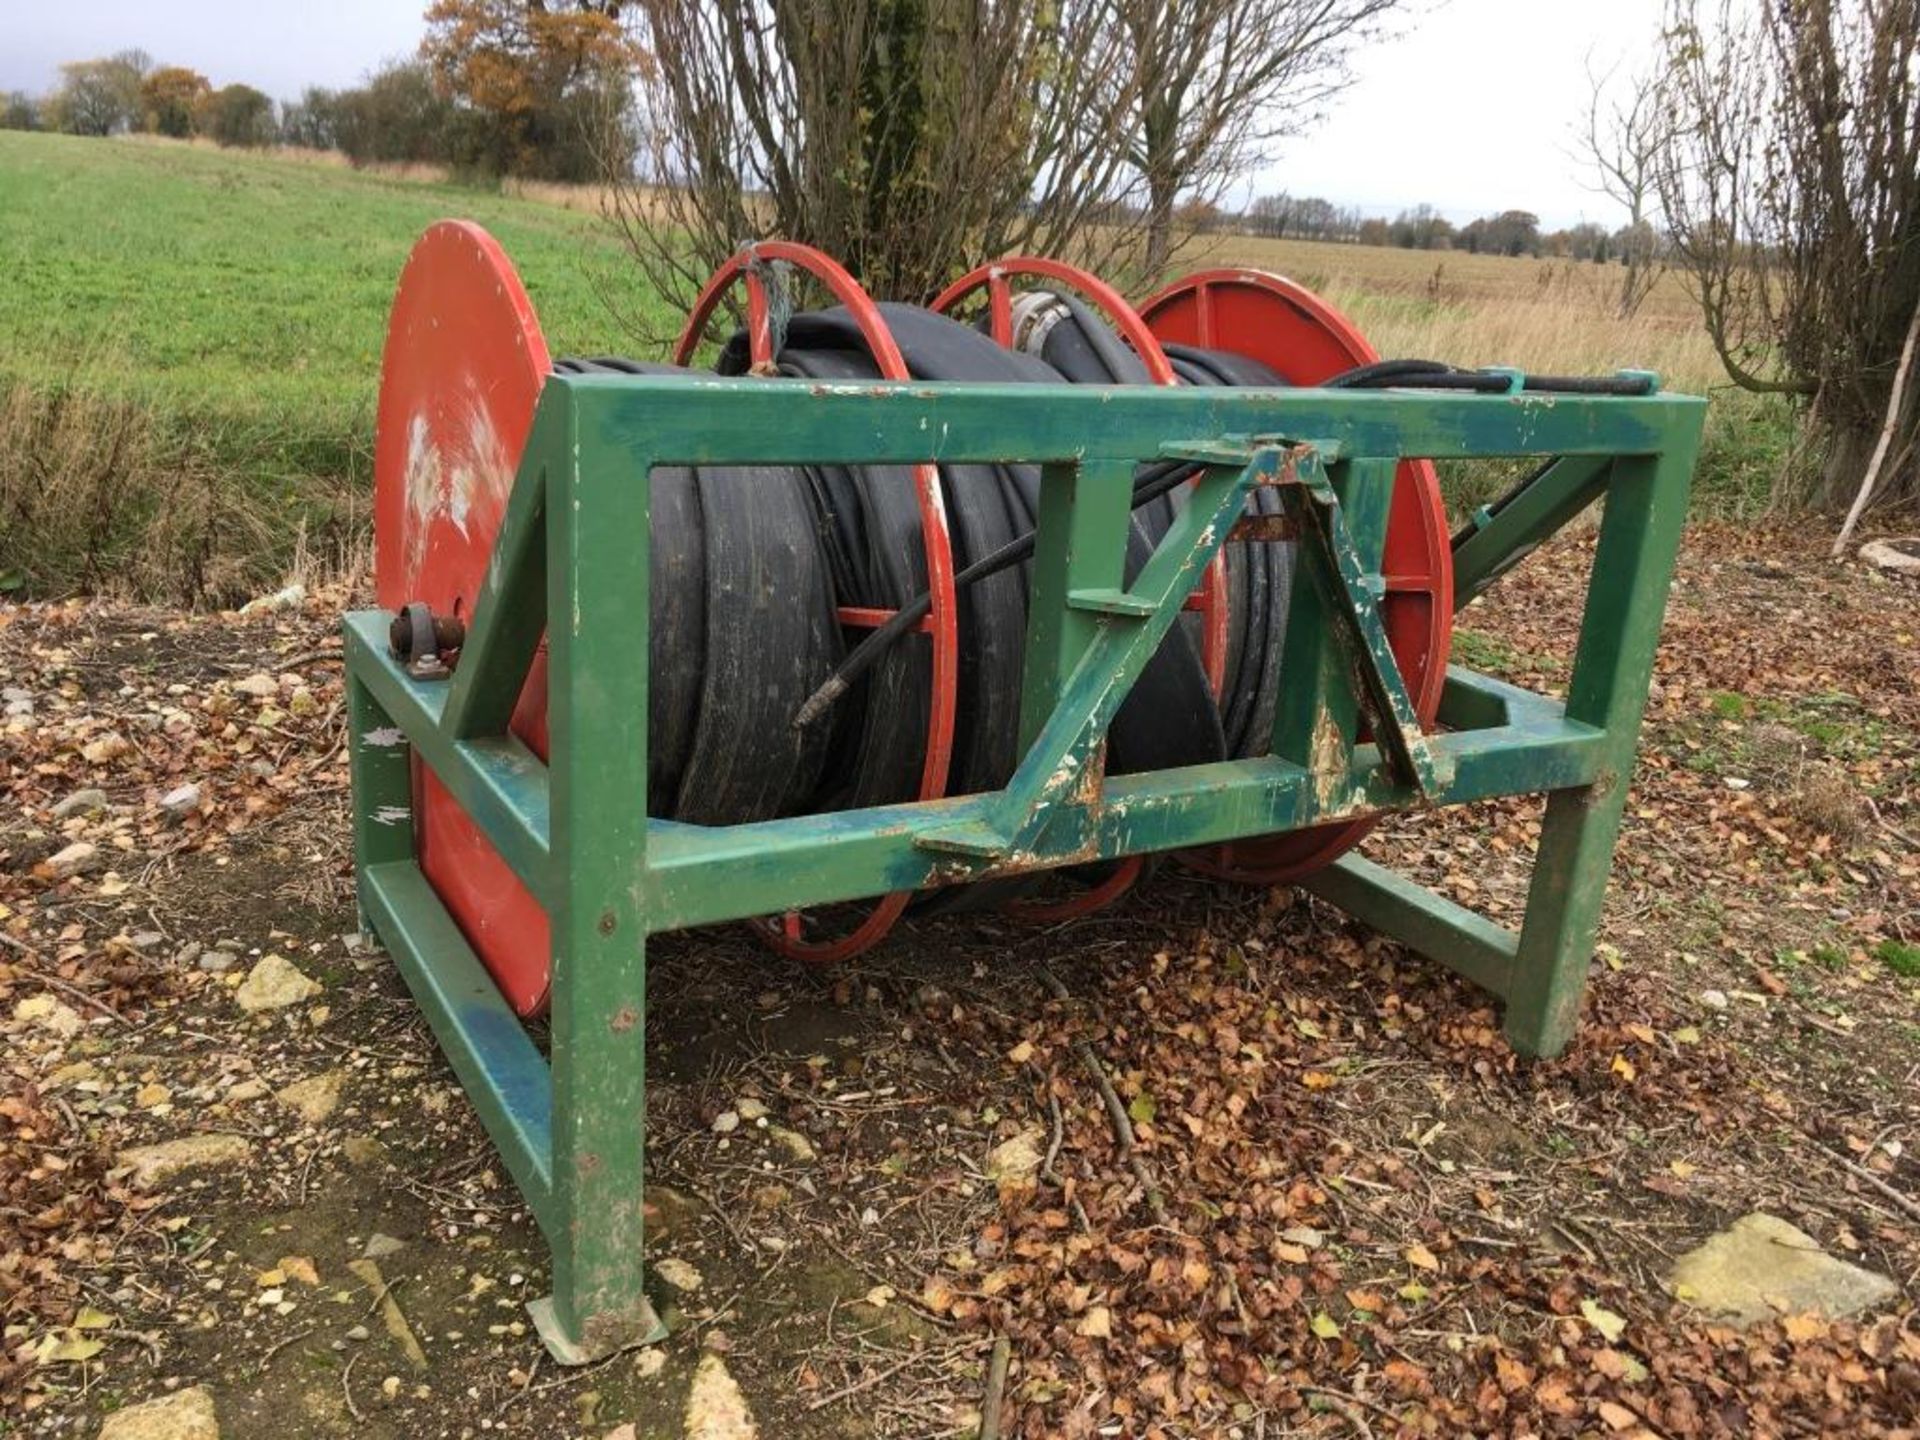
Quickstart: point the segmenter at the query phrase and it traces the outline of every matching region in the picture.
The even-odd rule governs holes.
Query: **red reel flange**
[[[1156,293],[1139,310],[1160,342],[1233,352],[1267,365],[1291,386],[1314,386],[1344,371],[1380,359],[1377,352],[1344,316],[1306,289],[1285,278],[1254,270],[1216,269],[1194,274]],[[1423,727],[1432,725],[1440,705],[1454,619],[1452,555],[1437,474],[1430,460],[1403,460],[1395,476],[1381,564],[1385,590],[1380,607],[1388,639]],[[1360,842],[1376,822],[1359,821],[1240,841],[1184,856],[1195,868],[1231,879],[1264,884],[1288,883],[1325,866]]]
[[[486,232],[469,222],[447,221],[431,226],[411,251],[395,293],[383,359],[375,451],[375,581],[378,604],[391,611],[421,600],[437,614],[471,618],[551,360],[532,306],[506,254]],[[516,1013],[534,1015],[547,1004],[550,948],[546,913],[463,809],[416,756],[413,786],[415,840],[422,869]],[[544,756],[544,663],[536,663],[520,698],[512,729]]]
[[[910,380],[906,363],[877,305],[853,276],[833,259],[810,246],[767,240],[744,247],[715,273],[699,295],[674,351],[675,363],[686,364],[698,348],[714,313],[736,284],[746,289],[749,356],[753,374],[772,374],[778,347],[774,318],[781,299],[774,264],[787,264],[812,276],[840,302],[854,320],[883,379]],[[958,695],[958,631],[953,558],[944,499],[936,466],[924,464],[912,468],[932,608],[920,629],[931,637],[931,707],[918,799],[943,797],[950,769]],[[811,963],[828,964],[857,955],[885,937],[909,904],[913,892],[895,892],[879,899],[851,931],[829,938],[808,937],[803,916],[798,911],[750,922],[761,939],[778,953]],[[838,617],[845,627],[872,628],[888,621],[893,611],[841,606]]]

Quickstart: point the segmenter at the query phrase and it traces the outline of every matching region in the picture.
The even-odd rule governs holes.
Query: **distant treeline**
[[[475,176],[509,175],[566,182],[588,182],[631,160],[633,138],[625,121],[630,98],[616,76],[604,71],[551,88],[532,102],[475,103],[459,72],[448,73],[439,55],[427,52],[421,60],[389,63],[352,89],[307,88],[298,99],[278,102],[256,87],[239,82],[216,88],[206,76],[188,67],[156,64],[144,51],[130,50],[105,58],[64,64],[59,85],[41,98],[17,91],[0,95],[0,129],[52,131],[85,136],[149,133],[180,138],[203,137],[228,147],[294,146],[340,152],[354,163],[430,163]]]
[[[1183,214],[1188,225],[1197,230],[1230,230],[1253,235],[1423,250],[1566,259],[1603,263],[1655,256],[1664,249],[1665,239],[1647,225],[1615,230],[1590,222],[1559,230],[1543,231],[1536,214],[1511,209],[1457,226],[1427,204],[1403,211],[1391,219],[1365,216],[1357,207],[1341,206],[1327,199],[1280,194],[1260,197],[1240,213],[1207,204],[1188,207]]]

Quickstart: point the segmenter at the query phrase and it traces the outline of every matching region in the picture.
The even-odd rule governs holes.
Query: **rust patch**
[[[976,871],[968,861],[957,859],[938,863],[927,872],[926,883],[932,886],[963,883],[976,878]]]
[[[1294,541],[1300,538],[1299,528],[1290,516],[1279,514],[1244,515],[1234,523],[1228,534],[1228,541]]]
[[[632,1006],[623,1006],[615,1014],[610,1023],[611,1031],[616,1034],[623,1034],[632,1030],[639,1021],[638,1010]]]
[[[1313,779],[1314,795],[1317,807],[1323,811],[1332,811],[1344,801],[1349,776],[1345,738],[1329,709],[1323,705],[1317,711],[1310,744],[1308,769]]]

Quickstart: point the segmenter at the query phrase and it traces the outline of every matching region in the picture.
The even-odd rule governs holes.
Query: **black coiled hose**
[[[931,606],[912,472],[905,466],[661,467],[651,481],[649,814],[692,823],[723,824],[910,800],[919,793],[932,699],[930,639],[916,630]],[[1226,547],[1229,618],[1225,684],[1217,701],[1207,685],[1196,616],[1171,629],[1109,728],[1108,770],[1120,774],[1265,753],[1275,712],[1295,553],[1289,541],[1234,541]],[[941,465],[938,472],[954,552],[960,661],[949,795],[1001,788],[1016,767],[1028,580],[1040,480],[1033,465]],[[1149,384],[1142,360],[1073,296],[1025,296],[1047,311],[1011,351],[976,329],[916,307],[883,303],[879,308],[914,379],[959,382]],[[783,375],[825,380],[876,380],[880,373],[852,316],[837,308],[792,315],[774,366]],[[1179,511],[1193,466],[1159,461],[1136,472],[1125,575],[1134,578]],[[1325,383],[1333,388],[1420,388],[1493,393],[1513,390],[1513,377],[1412,359],[1362,365]],[[1260,362],[1229,353],[1168,344],[1165,352],[1182,384],[1275,387],[1286,382]],[[1646,393],[1647,380],[1526,378],[1523,389],[1552,393]],[[557,362],[562,373],[672,373],[676,367],[602,356]],[[843,605],[896,612],[850,647],[836,611]],[[750,366],[745,338],[738,334],[721,351],[719,373],[744,374]],[[1268,513],[1279,500],[1263,489],[1249,503]]]
[[[660,467],[651,482],[649,814],[693,823],[720,824],[907,800],[919,793],[931,701],[931,650],[927,637],[913,633],[930,604],[912,472],[897,466]],[[959,593],[960,664],[949,794],[972,793],[1005,785],[1018,761],[1018,707],[1026,625],[1027,575],[1040,483],[1035,466],[943,465],[938,472],[958,571],[969,579]],[[1109,767],[1117,773],[1201,763],[1227,753],[1194,638],[1177,628],[1153,659],[1109,729]],[[884,304],[882,311],[915,379],[1060,384],[1063,374],[1039,358],[1005,350],[970,328],[914,307]],[[879,373],[851,316],[836,309],[793,316],[774,366],[784,375],[836,380],[876,379]],[[794,719],[845,658],[847,641],[836,614],[841,605],[895,610],[895,619],[856,648],[864,657],[800,725]],[[562,373],[671,373],[674,368],[611,357],[559,361]],[[1160,500],[1191,476],[1188,468],[1161,464],[1139,486],[1142,502]],[[1156,536],[1137,520],[1128,542],[1128,578],[1146,562]],[[722,349],[719,373],[742,374],[749,366],[743,335]],[[1112,356],[1125,349],[1095,321],[1082,336]]]

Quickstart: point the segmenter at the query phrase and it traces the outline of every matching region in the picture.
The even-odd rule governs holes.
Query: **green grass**
[[[620,350],[624,342],[599,286],[630,286],[635,310],[649,309],[607,230],[589,215],[482,191],[388,178],[239,152],[0,131],[0,504],[0,578],[45,594],[127,578],[141,591],[213,591],[222,600],[278,578],[297,533],[344,547],[363,534],[381,351],[394,284],[414,239],[435,220],[458,215],[486,225],[515,261],[554,352]],[[154,526],[181,506],[171,485],[187,475],[206,485],[224,516],[166,539],[180,554],[141,569]],[[58,491],[63,509],[95,509],[108,517],[78,537],[60,515],[34,513],[33,498]],[[22,452],[57,450],[71,473],[52,477]],[[111,454],[88,452],[83,433],[111,428],[118,438]],[[194,585],[167,583],[168,567],[196,571]]]
[[[383,178],[235,152],[0,131],[0,247],[9,281],[0,288],[0,367],[31,380],[63,381],[79,363],[91,377],[134,395],[197,412],[270,417],[313,432],[366,426],[375,395],[387,313],[398,274],[413,241],[435,220],[456,215],[486,225],[514,259],[555,351],[608,347],[613,324],[590,280],[590,267],[610,268],[618,253],[597,221],[571,211],[467,189]]]
[[[1920,946],[1888,937],[1880,943],[1875,952],[1878,958],[1895,974],[1904,978],[1920,979]]]

